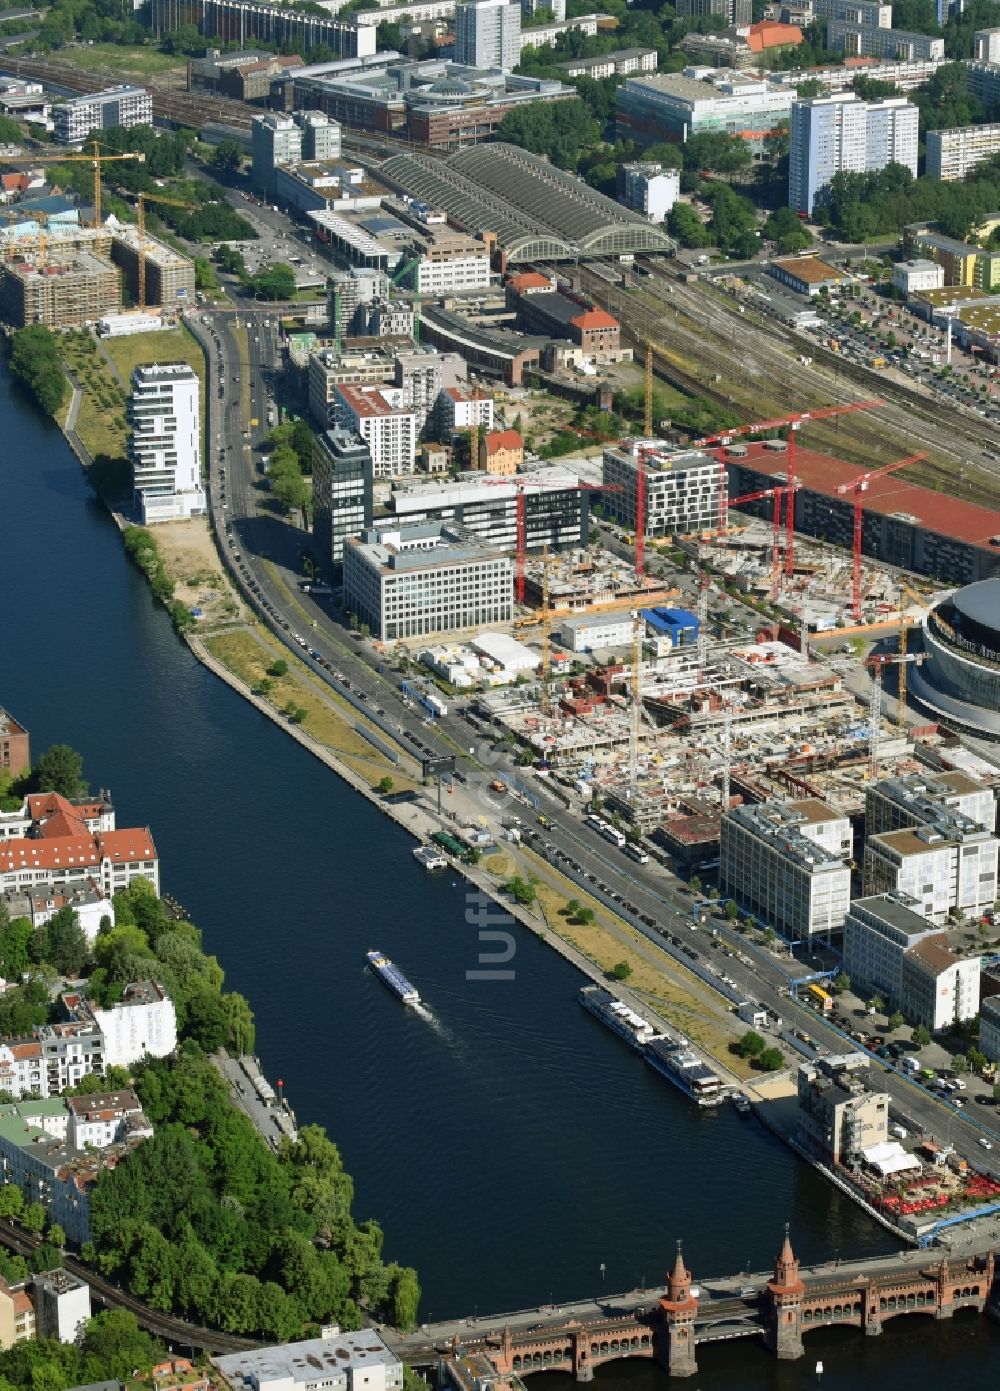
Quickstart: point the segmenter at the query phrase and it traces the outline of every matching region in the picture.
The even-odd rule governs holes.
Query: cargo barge
[[[420,1001],[419,993],[393,962],[382,953],[376,950],[372,950],[367,953],[367,960],[373,971],[394,994],[406,1005],[417,1005]]]

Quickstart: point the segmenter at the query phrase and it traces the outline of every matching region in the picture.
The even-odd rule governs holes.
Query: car
[[[978,1141],[979,1145],[986,1150],[992,1150],[993,1146],[991,1141],[985,1137],[980,1137]]]

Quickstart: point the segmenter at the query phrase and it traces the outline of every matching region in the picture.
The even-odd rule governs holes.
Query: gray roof
[[[954,606],[963,617],[976,624],[994,631],[1000,631],[1000,578],[990,578],[967,586],[956,593],[953,599]]]
[[[372,1329],[352,1333],[338,1333],[334,1338],[306,1340],[288,1344],[249,1350],[210,1359],[231,1386],[247,1386],[280,1381],[295,1384],[315,1383],[321,1373],[332,1379],[347,1372],[380,1366],[390,1369],[400,1367],[399,1360]]]

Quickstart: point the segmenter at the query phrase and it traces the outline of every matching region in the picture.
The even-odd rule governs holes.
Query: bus
[[[807,995],[811,1003],[824,1014],[828,1014],[832,1010],[833,1000],[829,993],[816,984],[812,983],[807,986]]]
[[[626,843],[626,837],[611,824],[605,823],[600,830],[600,834],[620,849],[624,849]]]

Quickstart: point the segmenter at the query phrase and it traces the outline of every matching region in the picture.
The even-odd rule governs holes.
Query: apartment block
[[[344,605],[381,640],[392,641],[491,626],[513,620],[513,571],[511,559],[452,524],[425,523],[401,527],[383,523],[346,542],[343,561]]]
[[[94,94],[74,97],[58,103],[52,109],[55,140],[61,144],[73,144],[81,142],[93,131],[115,127],[130,127],[138,125],[152,125],[152,94],[145,88],[120,84]]]
[[[519,63],[521,48],[521,0],[470,0],[455,6],[455,61],[472,67],[510,71]]]
[[[797,1091],[799,1107],[800,1135],[807,1148],[818,1157],[839,1166],[860,1159],[862,1151],[887,1141],[890,1098],[886,1092],[877,1089],[876,1080],[863,1068],[866,1060],[862,1054],[818,1058],[814,1063],[800,1063],[797,1075]]]
[[[35,255],[18,256],[0,263],[0,319],[15,328],[39,324],[55,329],[92,323],[121,308],[121,279],[119,270],[106,257],[81,248],[69,254],[68,259],[50,260],[43,265]]]
[[[61,886],[92,878],[99,884],[103,893],[110,896],[137,878],[146,878],[159,894],[158,856],[148,828],[132,828],[94,834],[86,831],[40,838],[12,838],[0,842],[0,891],[22,891],[41,884]]]
[[[952,913],[978,914],[994,905],[997,895],[997,839],[965,816],[941,813],[935,821],[866,837],[864,860],[864,889],[866,896],[899,890],[917,901],[921,915],[940,924]]]
[[[868,835],[931,823],[950,811],[967,818],[977,826],[992,834],[996,828],[997,809],[996,796],[992,789],[962,771],[944,771],[928,774],[908,774],[884,779],[867,787],[864,825]]]
[[[149,1138],[153,1132],[135,1092],[129,1088],[114,1092],[97,1093],[66,1098],[68,1117],[67,1138],[77,1149],[103,1149],[131,1138]]]
[[[194,262],[146,233],[140,241],[137,228],[123,227],[116,230],[112,238],[111,260],[122,269],[126,284],[133,299],[138,300],[139,288],[140,246],[145,259],[145,302],[147,306],[169,307],[194,305],[196,292]]]
[[[872,26],[888,29],[892,26],[892,5],[882,3],[878,0],[813,0],[812,17],[814,21],[832,20],[845,22],[857,25]]]
[[[37,1336],[42,1339],[56,1339],[61,1342],[71,1344],[79,1343],[91,1314],[90,1286],[61,1267],[33,1276],[33,1290],[35,1305]]]
[[[514,476],[524,461],[524,441],[519,432],[512,429],[505,430],[491,430],[479,438],[478,468],[488,474],[498,476]]]
[[[254,0],[150,0],[149,25],[157,39],[191,24],[205,37],[237,42],[241,44],[266,43],[285,50],[302,52],[321,44],[328,47],[338,59],[362,58],[375,55],[375,27],[363,28],[352,20],[342,19],[293,5],[258,3]]]
[[[847,863],[853,843],[850,822],[816,799],[804,799],[794,802],[739,806],[724,814],[721,824],[719,884],[722,896],[734,898],[742,907],[752,909],[758,918],[790,938],[805,938],[841,927],[849,907],[851,873]]]
[[[492,431],[494,415],[494,399],[482,389],[467,386],[445,387],[439,394],[435,407],[436,424],[438,428],[438,437],[446,441],[455,433],[475,428],[482,431]]]
[[[752,21],[752,7],[751,0],[677,0],[676,11],[678,18],[718,17],[724,21],[723,27],[740,27],[749,26]]]
[[[123,992],[121,1000],[108,1008],[98,1008],[80,993],[70,992],[63,995],[62,1004],[71,1022],[95,1024],[104,1038],[104,1065],[129,1067],[149,1057],[167,1057],[174,1051],[177,1045],[177,1020],[173,1001],[160,984],[153,979],[140,979],[129,984]]]
[[[978,165],[1000,153],[1000,124],[992,124],[928,131],[926,137],[926,172],[928,176],[949,181],[965,179]]]
[[[372,462],[369,447],[360,436],[341,430],[328,430],[313,437],[313,534],[319,554],[331,569],[341,566],[346,539],[361,533],[372,510]]]
[[[582,57],[554,64],[556,68],[571,77],[588,76],[595,80],[599,80],[618,75],[624,76],[636,73],[657,71],[658,54],[656,49],[644,48],[631,48],[624,50],[617,50],[591,57]]]
[[[28,731],[7,711],[0,707],[0,769],[16,777],[30,767],[30,740]]]
[[[919,33],[886,28],[873,24],[856,23],[832,19],[827,26],[827,48],[844,54],[848,57],[863,57],[883,59],[896,62],[909,62],[944,59],[944,39]]]
[[[201,485],[201,443],[200,382],[193,368],[184,362],[139,365],[133,369],[127,415],[130,428],[129,449],[136,499],[144,524],[203,514],[206,510],[206,498]]]
[[[0,1350],[7,1351],[18,1342],[34,1340],[36,1333],[36,1326],[34,1306],[30,1297],[23,1284],[10,1284],[0,1276]]]
[[[417,444],[422,422],[406,404],[403,391],[396,387],[346,383],[334,387],[333,415],[336,423],[365,440],[371,455],[375,478],[389,478],[414,472]]]
[[[0,902],[6,909],[11,918],[24,917],[31,921],[33,927],[41,927],[65,907],[72,910],[89,943],[93,943],[105,921],[114,925],[114,904],[94,878],[89,876],[78,881],[56,885],[44,882],[34,884],[22,890],[9,890],[0,892]]]
[[[844,924],[843,965],[857,989],[882,995],[890,1009],[899,1009],[910,1023],[936,1031],[976,1016],[979,1005],[980,963],[977,955],[963,959],[952,952],[948,937],[918,912],[918,901],[899,891],[856,899],[851,905]]]
[[[976,31],[974,35],[973,52],[972,56],[974,61],[978,63],[1000,64],[1000,26],[987,29]]]
[[[800,212],[811,214],[837,172],[873,172],[895,162],[906,166],[915,176],[917,168],[918,109],[904,98],[896,97],[870,103],[859,100],[852,92],[794,102],[791,112],[789,167],[789,205]]]
[[[662,222],[671,210],[680,193],[680,171],[676,169],[664,169],[658,162],[641,162],[622,165],[624,187],[622,200],[626,206],[645,215],[653,222]]]
[[[718,461],[710,454],[696,450],[676,451],[659,441],[625,441],[619,446],[605,449],[603,456],[602,483],[617,490],[603,494],[601,505],[625,527],[636,528],[641,456],[644,498],[645,535],[649,537],[679,535],[715,529],[719,523],[721,490],[724,485]]]

